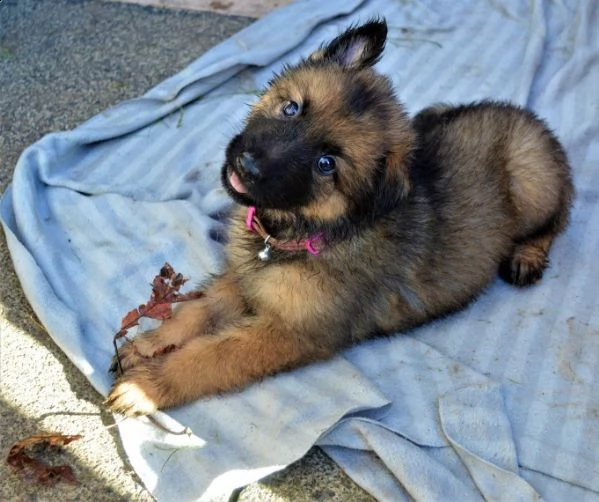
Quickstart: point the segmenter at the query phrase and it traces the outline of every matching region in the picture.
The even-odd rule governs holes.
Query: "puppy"
[[[386,22],[377,19],[349,29],[298,64],[275,76],[249,115],[243,131],[228,144],[221,182],[235,203],[230,222],[225,271],[204,285],[205,297],[184,304],[161,327],[125,344],[120,354],[123,371],[106,401],[113,411],[130,415],[141,415],[217,393],[239,389],[266,376],[328,358],[345,347],[377,335],[403,331],[466,306],[498,275],[515,286],[527,286],[541,279],[553,240],[566,226],[573,193],[570,169],[560,142],[534,114],[506,103],[484,102],[454,107],[441,104],[424,110],[411,120],[394,94],[390,81],[373,69],[384,48],[387,32]],[[161,350],[174,345],[177,351]]]

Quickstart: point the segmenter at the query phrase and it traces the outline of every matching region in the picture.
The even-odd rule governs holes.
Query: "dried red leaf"
[[[161,277],[170,278],[175,272],[172,266],[167,262],[166,262],[164,266],[161,269],[159,274]]]
[[[169,319],[172,315],[172,302],[166,303],[156,303],[152,305],[147,306],[143,309],[140,308],[140,313],[144,316],[152,319],[161,320]]]
[[[165,263],[157,276],[155,276],[152,282],[152,290],[150,298],[147,304],[140,304],[137,309],[130,310],[122,319],[120,331],[115,334],[113,338],[113,344],[115,348],[116,358],[118,363],[118,348],[116,342],[117,340],[126,336],[129,329],[139,324],[139,320],[143,317],[159,320],[164,320],[172,317],[172,304],[199,298],[203,295],[201,292],[180,293],[180,288],[189,280],[181,274],[176,272],[169,263]],[[164,353],[169,353],[165,351],[170,347],[166,347]],[[118,364],[120,369],[120,361]]]
[[[83,436],[77,435],[45,434],[40,434],[28,437],[17,442],[10,448],[9,453],[6,460],[13,470],[20,475],[22,479],[36,485],[52,485],[60,481],[64,481],[70,483],[75,483],[76,479],[71,467],[67,465],[51,466],[32,456],[27,454],[26,448],[36,445],[45,445],[50,448],[54,448],[67,445],[73,441],[80,439]]]
[[[138,324],[139,318],[140,318],[138,309],[135,309],[128,312],[123,318],[121,324],[121,329],[126,330]]]

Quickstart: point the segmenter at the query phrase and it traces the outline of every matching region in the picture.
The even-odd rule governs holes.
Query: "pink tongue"
[[[229,177],[229,180],[231,185],[234,189],[236,191],[239,193],[247,193],[247,190],[245,186],[244,186],[236,173],[232,172]]]

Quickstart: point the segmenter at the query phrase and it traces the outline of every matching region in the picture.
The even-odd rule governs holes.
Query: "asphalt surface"
[[[9,185],[19,155],[25,148],[48,132],[73,128],[86,119],[123,100],[135,97],[184,67],[212,46],[246,26],[253,20],[247,18],[152,8],[93,0],[0,0],[0,193]],[[2,232],[0,235],[0,403],[0,501],[152,500],[127,461],[116,431],[113,418],[102,406],[102,398],[53,342],[37,320],[24,295],[15,274]],[[313,449],[302,461],[262,482],[251,485],[236,495],[239,500],[272,501],[366,501],[372,499],[355,485],[319,450]],[[23,481],[10,470],[4,460],[12,443],[24,437],[49,431],[84,435],[82,439],[71,444],[61,453],[48,459],[56,463],[69,463],[75,471],[78,483],[40,486]]]

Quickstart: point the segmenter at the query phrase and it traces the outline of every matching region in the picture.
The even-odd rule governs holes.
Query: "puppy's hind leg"
[[[543,273],[549,263],[548,254],[554,240],[567,226],[570,207],[574,192],[569,167],[565,154],[557,140],[544,124],[531,114],[525,114],[514,124],[512,136],[509,141],[507,170],[509,174],[509,185],[510,197],[516,218],[516,228],[514,234],[514,246],[511,254],[499,266],[499,276],[508,283],[518,286],[525,286],[533,284],[542,278]]]

